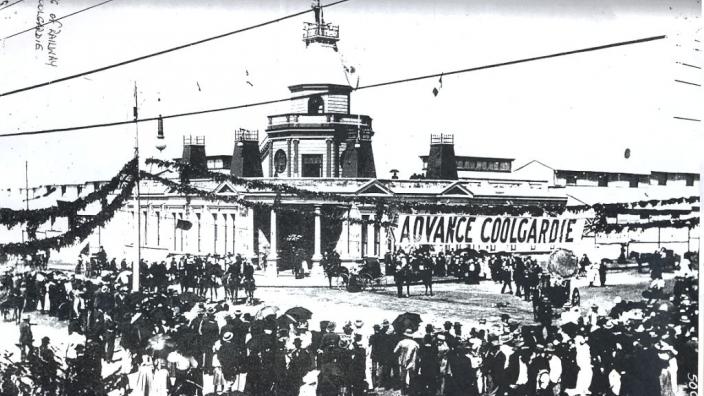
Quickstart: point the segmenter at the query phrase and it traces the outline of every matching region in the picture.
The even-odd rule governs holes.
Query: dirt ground
[[[237,305],[237,309],[253,313],[264,305],[273,305],[285,310],[294,306],[304,306],[314,313],[309,327],[314,331],[321,320],[333,320],[340,326],[347,321],[364,320],[363,332],[370,333],[372,325],[386,319],[390,321],[403,312],[419,313],[424,322],[440,327],[445,320],[462,323],[467,332],[481,318],[486,318],[488,322],[498,321],[500,314],[507,313],[513,319],[523,323],[532,323],[532,305],[514,296],[500,293],[501,285],[486,280],[476,286],[457,283],[434,284],[434,296],[425,296],[423,286],[411,286],[411,297],[397,298],[395,288],[390,286],[378,291],[353,293],[321,287],[296,287],[293,279],[293,287],[259,287],[254,295],[262,302],[257,306]],[[632,271],[609,273],[608,287],[580,287],[583,311],[593,304],[608,309],[613,305],[613,299],[618,295],[625,300],[640,298],[640,294],[649,281],[649,276]],[[32,313],[34,340],[39,340],[45,335],[51,337],[51,343],[62,353],[65,349],[64,342],[67,336],[66,324],[44,315]],[[19,334],[17,326],[12,322],[0,322],[0,350],[12,351],[18,357],[19,351],[16,345]],[[119,362],[104,365],[104,375],[114,372],[119,366]],[[123,351],[117,351],[116,359],[123,357]],[[393,392],[379,393],[385,396],[397,395]],[[210,391],[211,387],[206,377],[206,391]]]

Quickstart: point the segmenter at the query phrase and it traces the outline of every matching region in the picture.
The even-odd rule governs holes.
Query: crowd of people
[[[319,329],[309,330],[309,316],[279,313],[264,307],[255,313],[242,313],[231,300],[219,300],[198,291],[189,293],[161,285],[159,272],[146,271],[143,291],[134,293],[121,279],[119,266],[101,279],[59,272],[29,271],[3,280],[3,287],[18,288],[24,293],[24,312],[36,310],[67,321],[68,335],[65,348],[57,350],[48,336],[35,346],[30,318],[24,313],[19,328],[20,355],[29,369],[34,386],[46,394],[105,394],[112,389],[135,395],[202,395],[208,381],[217,394],[296,395],[309,391],[322,396],[367,394],[370,390],[396,389],[405,395],[559,395],[566,394],[627,395],[675,395],[697,372],[698,280],[694,271],[678,273],[672,292],[645,290],[644,298],[633,302],[616,299],[610,312],[596,305],[583,312],[578,306],[537,325],[521,324],[504,313],[499,321],[481,317],[467,329],[457,322],[432,323],[384,322],[373,324],[354,319],[339,327],[333,322],[321,320]],[[488,258],[488,268],[510,268],[517,294],[531,294],[530,271],[532,259]],[[437,257],[415,252],[400,259],[407,267],[431,265],[434,274]],[[13,370],[6,370],[1,383],[3,394],[19,394],[22,384]],[[103,379],[103,365],[119,362],[120,370]],[[227,263],[223,275],[235,265],[236,259]],[[218,267],[217,260],[207,260],[211,270]],[[524,278],[514,276],[523,264]],[[494,281],[506,282],[500,271]],[[192,265],[185,259],[176,268]],[[251,264],[242,262],[243,275]],[[42,289],[48,291],[44,299],[39,296]],[[166,270],[168,282],[174,281]]]

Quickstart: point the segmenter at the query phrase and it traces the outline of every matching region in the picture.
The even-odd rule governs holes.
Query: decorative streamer
[[[120,172],[107,183],[97,190],[90,193],[84,197],[80,197],[74,201],[57,203],[57,205],[45,208],[25,210],[15,210],[7,208],[0,208],[0,224],[11,228],[20,223],[32,223],[34,228],[40,224],[49,221],[53,221],[58,217],[74,217],[80,211],[85,209],[89,204],[99,201],[104,201],[112,191],[116,190],[124,180],[126,176],[136,174],[137,164],[136,159],[133,159],[124,165]]]

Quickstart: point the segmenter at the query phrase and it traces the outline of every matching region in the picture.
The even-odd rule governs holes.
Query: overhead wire
[[[266,26],[299,16],[308,13],[312,9],[308,9],[303,11],[298,12],[253,25],[195,41],[133,58],[93,69],[52,80],[0,93],[0,97],[3,97],[44,87],[54,84],[67,81],[101,72],[144,60],[198,45],[248,31]],[[321,6],[323,7],[330,7],[350,0],[338,0],[337,1]]]
[[[104,1],[90,6],[65,15],[48,21],[44,23],[35,25],[31,27],[21,31],[12,34],[3,38],[3,40],[9,39],[45,26],[70,17],[84,12],[114,1],[115,0],[106,0]]]
[[[663,39],[667,36],[661,35],[633,40],[625,41],[561,52],[540,56],[532,57],[451,71],[432,74],[360,86],[354,90],[362,90],[417,81],[425,79],[471,72],[553,58],[601,50],[622,46],[638,44]],[[156,121],[160,117],[150,117],[146,118],[109,122],[69,127],[7,133],[1,134],[0,138],[77,131],[89,129],[127,125],[135,123]],[[167,119],[192,116],[261,106],[317,96],[326,92],[318,93],[262,101],[224,107],[200,110],[188,112],[171,114],[161,116],[162,119]]]
[[[0,7],[0,11],[1,11],[5,9],[15,5],[19,3],[25,1],[23,0],[18,0],[10,4],[8,4],[6,5],[1,8]]]

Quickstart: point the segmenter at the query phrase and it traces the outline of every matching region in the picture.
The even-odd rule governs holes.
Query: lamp
[[[166,148],[166,142],[165,144],[163,125],[163,120],[161,115],[160,114],[158,118],[157,137],[157,143],[155,147],[161,152],[162,151]]]

